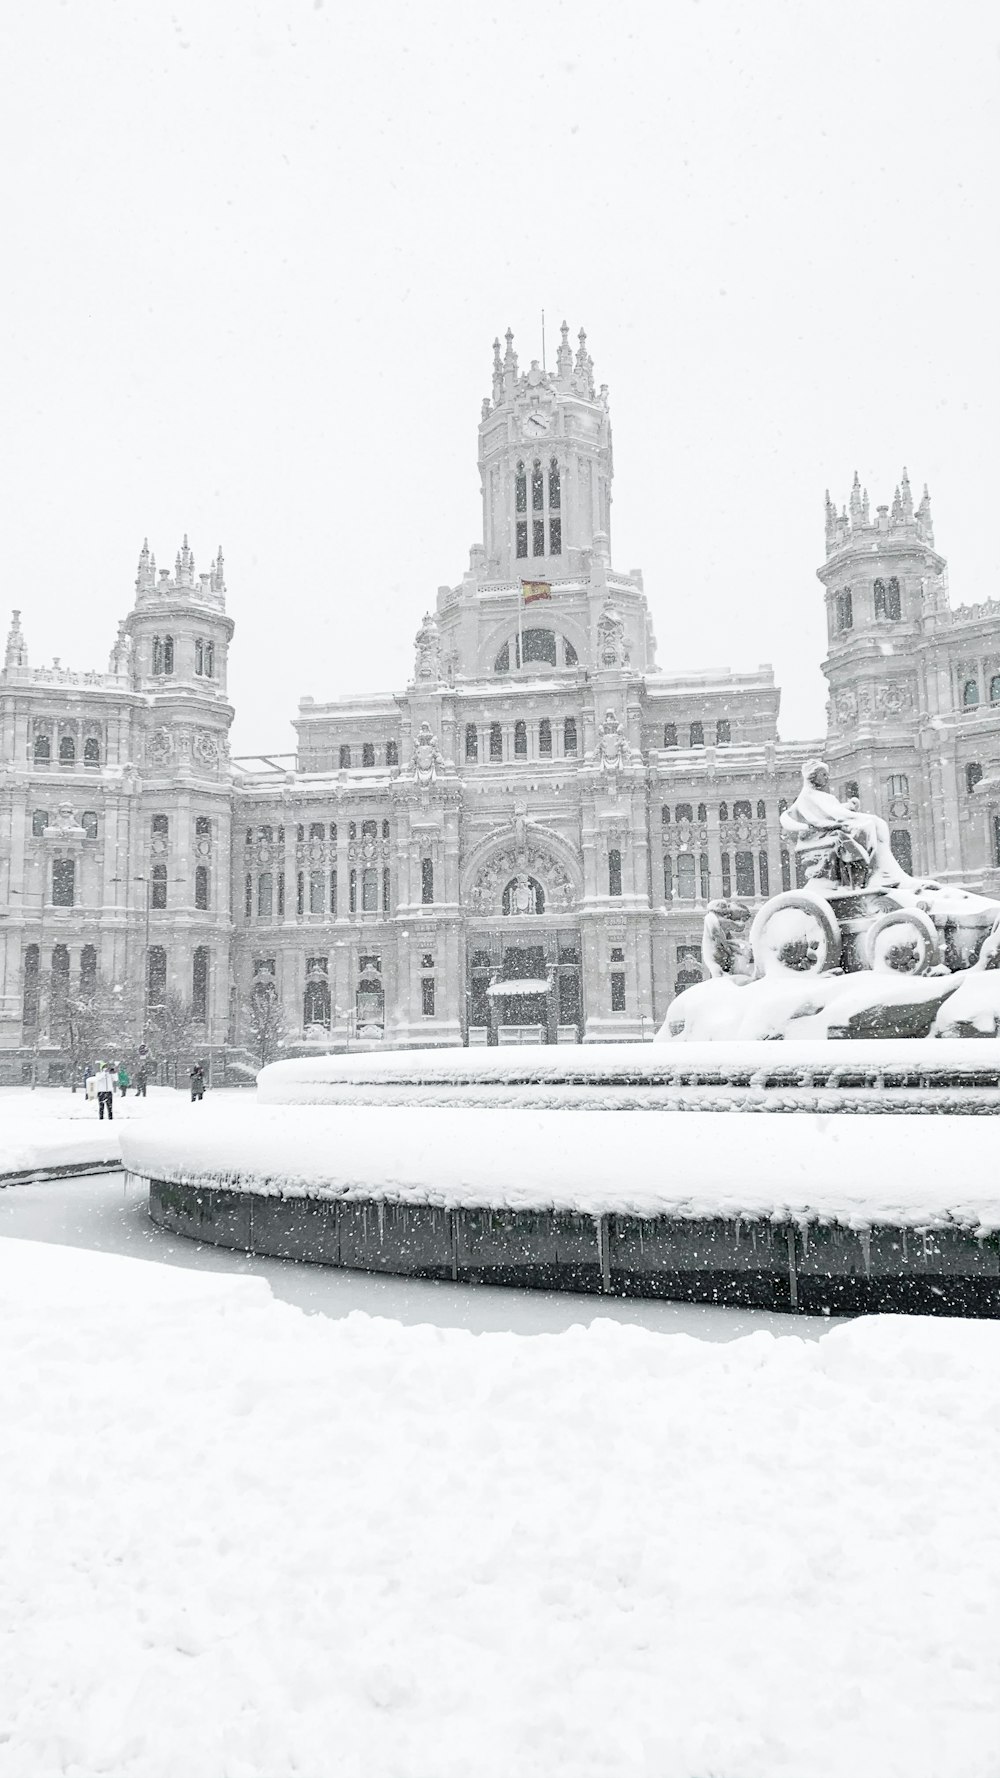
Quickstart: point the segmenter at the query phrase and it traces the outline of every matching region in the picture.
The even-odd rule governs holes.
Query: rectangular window
[[[519,720],[515,723],[514,742],[514,749],[515,757],[527,757],[527,727],[524,721]]]
[[[701,853],[700,858],[700,892],[702,899],[708,900],[710,896],[710,865],[708,853]]]
[[[75,870],[75,862],[71,859],[56,859],[53,864],[52,881],[52,904],[57,907],[74,907]]]
[[[492,723],[490,729],[490,761],[503,761],[503,740],[501,723]]]
[[[245,879],[245,917],[248,922],[252,918],[253,898],[253,877],[248,873]]]
[[[731,874],[730,855],[725,851],[721,856],[722,894],[724,899],[729,899],[731,895]]]
[[[421,982],[422,1012],[423,1016],[434,1016],[435,1010],[435,979],[424,977]]]
[[[564,722],[564,755],[569,756],[575,756],[577,752],[577,729],[576,720],[572,717],[567,717]]]
[[[787,850],[782,850],[781,855],[781,871],[782,891],[786,893],[791,890],[791,867],[790,856]]]
[[[362,764],[363,768],[373,768],[375,764],[375,748],[373,743],[367,742],[362,744]]]
[[[339,768],[342,770],[351,768],[351,750],[350,745],[345,744],[340,746],[339,751]]]
[[[552,742],[551,723],[549,719],[545,718],[540,720],[538,743],[540,756],[549,758],[552,754]]]
[[[680,852],[677,858],[677,889],[678,897],[683,900],[695,900],[695,880],[696,876],[694,855],[689,852]]]
[[[761,897],[769,896],[769,865],[767,853],[762,850],[758,857],[758,872]]]
[[[261,872],[258,878],[257,893],[257,907],[258,917],[265,918],[270,918],[272,914],[272,885],[273,881],[271,872]]]
[[[193,958],[192,983],[192,1011],[195,1021],[203,1024],[206,1020],[207,1014],[209,953],[207,947],[196,947]]]
[[[622,1012],[626,1011],[625,986],[625,971],[615,970],[610,974],[611,998],[611,1012]]]
[[[375,868],[364,869],[362,876],[362,911],[373,913],[378,912],[378,874]]]
[[[518,521],[516,525],[516,558],[527,558],[528,552],[527,521]]]
[[[337,913],[337,870],[333,868],[330,873],[329,894],[329,910],[331,915],[335,917]]]
[[[195,674],[202,677],[204,668],[204,646],[201,639],[196,639],[195,644]]]
[[[284,918],[285,912],[285,875],[283,871],[278,873],[277,884],[277,913],[279,918]]]
[[[304,872],[297,872],[296,895],[296,910],[298,916],[302,916],[304,912]]]
[[[391,912],[391,880],[389,867],[384,867],[382,874],[382,907],[383,913],[387,914]]]
[[[434,870],[433,861],[429,858],[423,858],[421,862],[421,900],[423,904],[434,903]]]
[[[735,854],[736,874],[736,890],[737,896],[752,898],[755,894],[754,865],[753,853],[741,851]]]
[[[544,556],[545,551],[544,540],[544,519],[534,519],[532,523],[533,535],[532,554],[537,557]]]
[[[325,873],[321,870],[311,870],[309,874],[309,914],[320,914],[324,913],[325,891]]]
[[[200,911],[207,911],[209,906],[209,874],[206,866],[196,866],[195,875],[195,908]]]
[[[152,946],[147,953],[147,1004],[151,1007],[162,1006],[166,998],[167,962],[165,949],[160,946]]]
[[[399,762],[398,755],[398,743],[394,740],[386,741],[386,766],[397,766]]]
[[[561,555],[561,519],[553,517],[550,521],[550,555]]]
[[[349,913],[353,915],[357,910],[357,874],[355,869],[351,869],[349,875]]]
[[[620,897],[622,893],[622,876],[621,853],[619,849],[611,848],[608,854],[608,892],[610,897]]]
[[[478,762],[478,732],[475,724],[467,724],[465,731],[465,756],[466,762]]]

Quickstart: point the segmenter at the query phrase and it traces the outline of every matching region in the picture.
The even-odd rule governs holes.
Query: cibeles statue
[[[893,855],[886,821],[861,809],[857,799],[839,800],[831,791],[826,763],[813,758],[804,764],[802,787],[794,804],[780,815],[782,831],[794,842],[805,882],[752,908],[731,899],[709,902],[703,928],[702,961],[709,978],[682,991],[670,1006],[658,1039],[802,1039],[967,1036],[1000,1037],[1000,902],[959,887],[909,875]]]
[[[783,832],[794,841],[807,879],[827,882],[841,888],[893,888],[909,878],[892,854],[888,825],[879,817],[861,811],[858,797],[843,802],[831,792],[829,769],[821,759],[810,759],[802,766],[802,786],[795,802],[779,816]]]

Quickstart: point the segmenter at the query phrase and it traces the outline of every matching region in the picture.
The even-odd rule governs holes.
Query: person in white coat
[[[109,1121],[113,1121],[113,1105],[114,1075],[103,1062],[98,1065],[95,1077],[95,1087],[99,1112],[99,1120],[103,1120],[106,1110]]]

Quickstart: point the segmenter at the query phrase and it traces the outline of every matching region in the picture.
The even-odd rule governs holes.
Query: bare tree
[[[63,992],[54,988],[49,977],[50,1035],[69,1059],[73,1091],[80,1084],[84,1068],[102,1059],[122,1058],[134,1047],[141,1007],[137,992],[99,978],[72,992]]]
[[[195,1047],[202,1030],[201,1025],[196,1023],[191,1003],[174,990],[169,990],[162,1004],[149,1010],[149,1025],[156,1049],[165,1061],[172,1073],[174,1087],[178,1085],[179,1067]]]
[[[275,1058],[284,1036],[284,1019],[275,981],[269,975],[256,978],[249,990],[245,1002],[248,1047],[262,1068]]]

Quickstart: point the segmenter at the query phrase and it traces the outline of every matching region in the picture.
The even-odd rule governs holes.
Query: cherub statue
[[[709,902],[704,922],[701,951],[703,963],[710,977],[729,976],[735,978],[752,978],[754,971],[747,929],[751,919],[751,912],[743,903],[722,899],[716,899]]]

